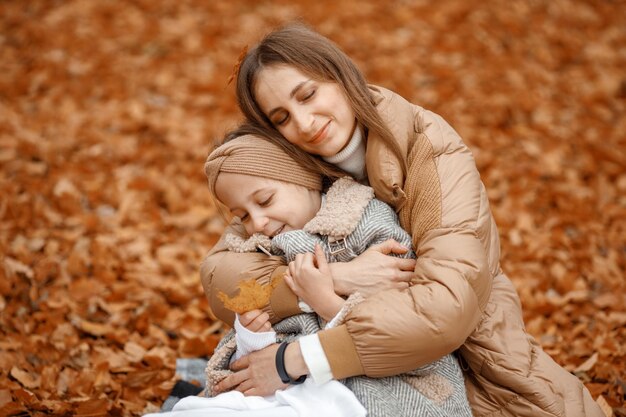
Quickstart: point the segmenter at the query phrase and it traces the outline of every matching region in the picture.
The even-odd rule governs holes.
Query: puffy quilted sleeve
[[[280,257],[267,255],[260,252],[237,253],[229,251],[225,243],[225,235],[232,234],[246,236],[241,224],[235,220],[227,228],[221,238],[207,255],[202,263],[200,270],[202,284],[213,314],[221,320],[231,325],[234,321],[234,313],[229,310],[225,309],[217,294],[221,291],[232,297],[238,292],[237,284],[243,280],[255,279],[263,285],[267,285],[276,276],[282,276],[286,270],[286,266]],[[263,310],[269,313],[271,322],[274,323],[286,317],[301,313],[297,298],[282,279],[278,286],[274,289],[269,303]]]
[[[431,362],[460,347],[477,326],[490,294],[493,276],[498,269],[499,242],[484,190],[471,153],[454,130],[440,116],[421,110],[416,113],[414,141],[408,149],[407,174],[402,191],[405,195],[399,213],[402,226],[411,231],[417,262],[412,286],[406,290],[390,290],[373,295],[360,304],[351,312],[342,326],[320,333],[320,338],[335,378],[343,378],[363,373],[369,376],[380,377],[398,374]]]

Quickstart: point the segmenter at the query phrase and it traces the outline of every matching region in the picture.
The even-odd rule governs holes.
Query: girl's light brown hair
[[[238,103],[244,115],[250,122],[275,133],[267,136],[271,140],[275,140],[287,150],[287,145],[291,146],[290,155],[297,148],[298,159],[306,166],[319,171],[319,165],[314,161],[321,161],[321,158],[310,155],[291,144],[279,134],[275,127],[259,107],[254,94],[256,78],[262,69],[274,65],[289,65],[317,80],[336,82],[346,95],[359,123],[363,125],[368,133],[374,132],[387,143],[404,164],[400,149],[391,132],[380,116],[375,106],[374,99],[362,74],[353,62],[340,48],[327,38],[300,23],[286,26],[269,33],[253,48],[249,51],[241,63],[237,78],[236,92]]]

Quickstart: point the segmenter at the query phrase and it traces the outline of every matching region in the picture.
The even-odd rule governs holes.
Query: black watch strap
[[[291,378],[287,372],[285,366],[285,351],[288,345],[288,342],[283,342],[279,347],[276,353],[276,358],[275,362],[277,371],[280,378],[283,383],[293,384],[294,385],[301,384],[306,380],[307,375],[303,375],[296,379]]]

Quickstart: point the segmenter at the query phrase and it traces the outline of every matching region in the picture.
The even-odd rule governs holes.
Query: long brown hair
[[[396,154],[401,162],[403,171],[405,169],[401,151],[391,132],[380,116],[375,106],[374,99],[362,74],[350,58],[334,43],[301,23],[296,23],[278,29],[268,34],[253,48],[249,51],[241,63],[237,78],[236,93],[239,106],[246,118],[251,122],[277,134],[268,138],[272,140],[278,140],[281,144],[289,142],[280,135],[275,127],[260,108],[254,95],[255,83],[260,70],[269,66],[283,64],[289,65],[318,80],[336,82],[346,95],[359,123],[363,125],[367,132],[374,132],[384,140]],[[306,158],[321,161],[321,157]]]

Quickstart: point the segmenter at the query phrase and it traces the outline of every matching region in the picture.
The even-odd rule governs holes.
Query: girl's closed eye
[[[267,198],[261,201],[259,204],[262,207],[266,207],[270,204],[271,204],[273,198],[273,194]]]

